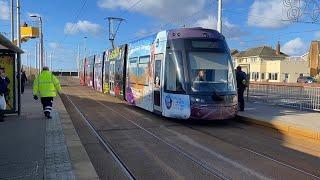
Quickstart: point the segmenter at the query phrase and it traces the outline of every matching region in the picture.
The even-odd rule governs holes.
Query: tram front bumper
[[[192,119],[211,120],[224,120],[233,118],[236,116],[238,109],[238,108],[237,104],[233,104],[225,105],[227,104],[221,105],[216,104],[206,105],[198,105],[194,104],[192,105],[191,106],[191,113],[190,118]]]

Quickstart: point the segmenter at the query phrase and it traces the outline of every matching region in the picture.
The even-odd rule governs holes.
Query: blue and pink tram
[[[99,80],[103,86],[103,92],[115,96],[124,100],[133,105],[167,117],[182,119],[193,119],[216,120],[229,119],[235,117],[237,110],[237,98],[234,69],[232,63],[230,52],[225,39],[223,35],[214,30],[199,28],[184,28],[166,31],[163,31],[148,37],[126,44],[105,52],[102,59],[103,66],[96,66],[105,76]]]

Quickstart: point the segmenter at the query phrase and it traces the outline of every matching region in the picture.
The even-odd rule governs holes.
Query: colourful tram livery
[[[104,73],[104,92],[125,100],[130,104],[167,117],[182,119],[195,119],[214,120],[229,119],[235,117],[237,110],[237,98],[234,69],[232,63],[230,52],[224,37],[218,31],[200,28],[184,28],[174,30],[162,31],[154,35],[132,42],[109,51],[108,55],[103,57]]]
[[[94,62],[95,56],[91,56],[87,58],[86,57],[85,61],[84,72],[85,76],[84,80],[85,78],[85,85],[87,86],[94,87]]]
[[[103,92],[103,54],[98,54],[96,55],[95,55],[94,72],[94,89],[99,92]]]
[[[108,57],[108,51],[105,51],[103,55],[103,93],[108,94],[110,93],[109,82],[109,69],[110,65]]]
[[[125,84],[126,60],[127,49],[127,45],[123,45],[121,46],[109,51],[108,57],[109,65],[109,73],[106,71],[104,72],[109,74],[109,93],[112,95],[117,97],[121,99],[124,99]]]

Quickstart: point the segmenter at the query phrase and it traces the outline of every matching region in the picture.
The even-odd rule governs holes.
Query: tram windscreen
[[[213,92],[213,91],[221,93],[235,92],[234,70],[231,64],[231,58],[229,54],[225,53],[220,53],[200,51],[193,51],[188,53],[190,63],[190,67],[189,72],[191,81],[191,88],[193,92]]]

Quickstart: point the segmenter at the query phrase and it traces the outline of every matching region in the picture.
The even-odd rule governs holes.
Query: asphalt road
[[[73,82],[65,81],[63,100],[80,137],[98,174],[101,179],[320,179],[320,144],[303,138],[289,137],[283,135],[277,131],[254,125],[240,123],[236,121],[216,122],[183,121],[165,118],[127,104],[113,97],[96,92],[90,88],[77,85]],[[87,125],[91,125],[92,129]]]

